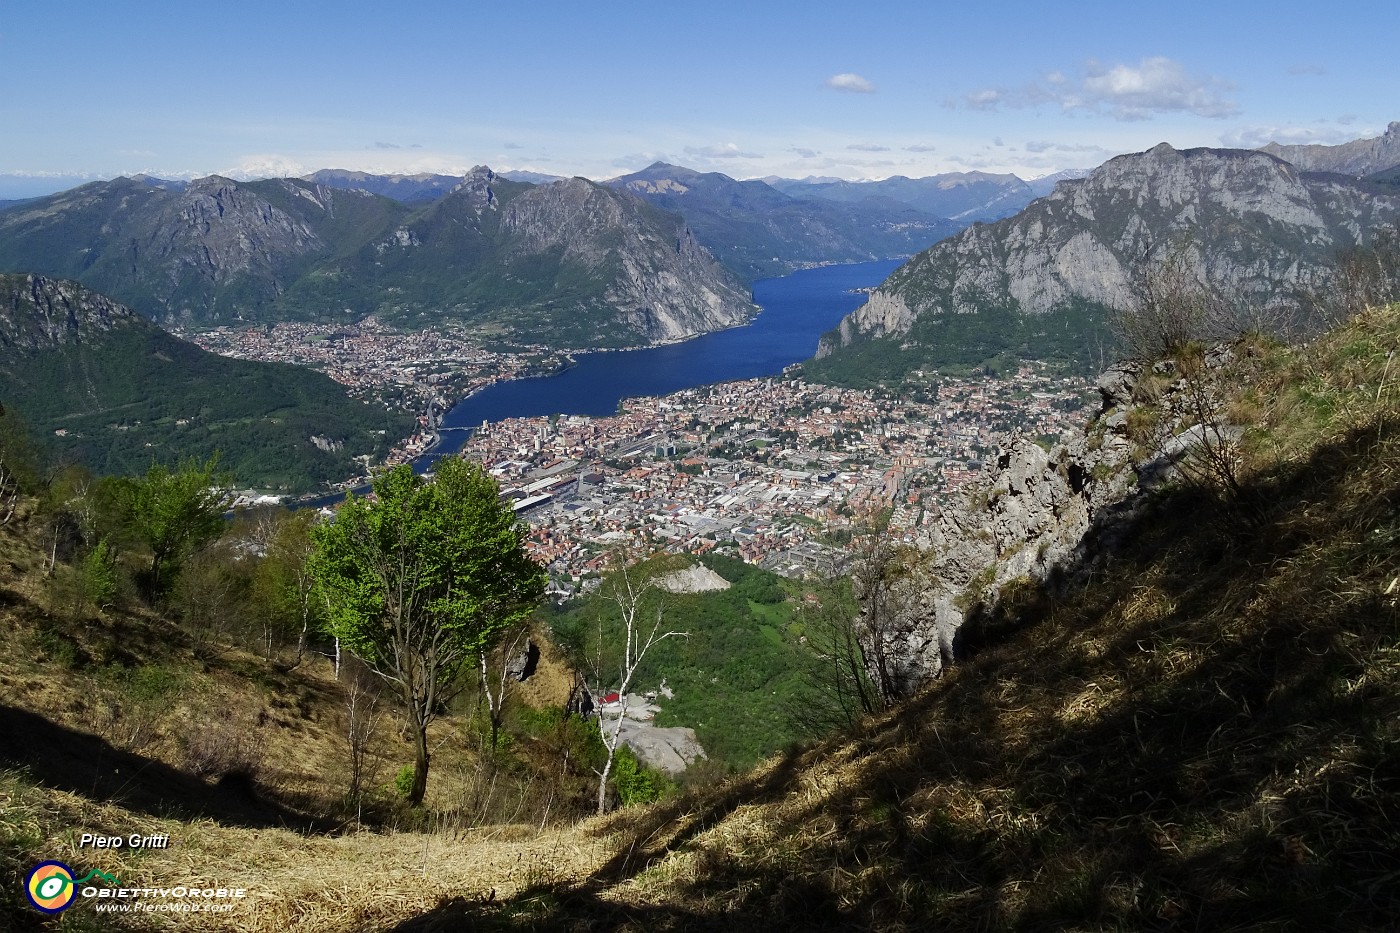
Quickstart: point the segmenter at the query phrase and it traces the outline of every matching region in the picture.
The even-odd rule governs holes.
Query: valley
[[[1384,933],[1400,914],[1400,131],[1385,89],[1400,13],[1323,17],[1251,1],[1193,11],[898,4],[884,11],[426,4],[386,11],[353,1],[336,9],[89,6],[81,16],[23,3],[3,17],[10,133],[0,136],[0,931],[293,933],[743,933],[774,930]]]

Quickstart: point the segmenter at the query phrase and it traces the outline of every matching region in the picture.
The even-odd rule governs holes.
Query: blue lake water
[[[821,334],[835,327],[843,317],[864,303],[865,295],[851,290],[880,284],[901,262],[892,260],[816,268],[754,283],[754,300],[763,310],[750,324],[675,344],[628,351],[591,353],[578,356],[576,365],[556,375],[498,383],[462,401],[449,411],[441,424],[447,428],[474,428],[486,420],[565,414],[604,416],[615,414],[622,398],[664,395],[689,388],[730,381],[779,375],[786,366],[813,356]],[[455,451],[466,439],[461,431],[446,431],[434,456]]]
[[[437,458],[457,452],[482,421],[564,414],[607,416],[615,413],[622,398],[662,395],[715,383],[779,375],[786,366],[812,357],[821,335],[866,301],[865,295],[852,290],[878,285],[901,263],[900,259],[820,267],[754,283],[753,297],[762,310],[748,325],[669,345],[628,351],[578,354],[577,365],[555,375],[498,383],[458,403],[442,419],[441,441],[434,449],[412,461],[416,472],[428,470]],[[299,506],[321,507],[341,501],[343,492],[300,501]],[[364,494],[368,485],[355,490]]]

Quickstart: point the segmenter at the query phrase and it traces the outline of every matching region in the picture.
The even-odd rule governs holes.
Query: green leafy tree
[[[518,624],[541,600],[546,580],[543,570],[523,550],[523,531],[510,507],[500,500],[498,484],[477,465],[450,457],[438,463],[435,481],[428,482],[403,465],[379,475],[373,483],[373,501],[349,495],[334,520],[314,529],[310,570],[325,596],[329,628],[351,652],[396,689],[414,739],[416,759],[407,800],[417,806],[424,798],[429,765],[427,730],[440,711],[462,685],[461,672],[492,646],[498,634]]]
[[[152,464],[143,478],[116,480],[114,491],[123,522],[130,533],[150,550],[151,559],[146,582],[152,595],[161,593],[183,560],[220,537],[225,529],[223,516],[232,504],[232,476],[218,470],[218,454],[203,462],[186,458],[173,470],[163,464]]]

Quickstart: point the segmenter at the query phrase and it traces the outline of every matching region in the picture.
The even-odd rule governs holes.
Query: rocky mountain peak
[[[1327,282],[1338,251],[1367,241],[1372,232],[1400,219],[1400,199],[1333,176],[1307,175],[1274,154],[1254,150],[1176,149],[1165,143],[1144,152],[1112,158],[1080,181],[1064,183],[1011,218],[968,229],[933,246],[898,270],[835,333],[824,338],[819,356],[826,357],[843,346],[872,339],[904,337],[905,349],[918,348],[921,326],[944,315],[990,310],[1037,314],[1060,310],[1079,302],[1105,309],[1124,308],[1131,302],[1134,276],[1146,257],[1189,244],[1187,259],[1196,278],[1237,297],[1264,325],[1271,317],[1295,314],[1302,292]]]

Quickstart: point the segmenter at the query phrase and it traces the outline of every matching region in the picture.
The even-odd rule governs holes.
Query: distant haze
[[[325,168],[381,173],[460,175],[474,165],[603,180],[663,161],[738,177],[877,179],[968,171],[1016,174],[1025,180],[1170,142],[1177,147],[1333,143],[1378,135],[1394,116],[1393,36],[1400,34],[1400,6],[1372,3],[1362,17],[1320,16],[1310,7],[1257,0],[1157,10],[1089,1],[1068,14],[1056,5],[1016,4],[991,12],[972,4],[885,3],[867,7],[716,3],[702,8],[621,1],[606,9],[548,0],[530,5],[421,3],[386,13],[382,5],[346,0],[331,14],[313,6],[250,0],[236,8],[153,0],[136,13],[120,4],[10,4],[0,27],[7,132],[0,139],[0,198],[36,195],[86,179],[145,173],[169,178],[301,176]]]

